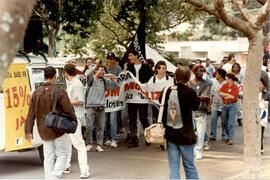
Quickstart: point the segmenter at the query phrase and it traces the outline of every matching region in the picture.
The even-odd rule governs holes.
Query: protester
[[[241,67],[239,63],[234,63],[232,66],[231,72],[235,75],[237,79],[236,83],[240,86],[242,86],[244,83],[244,77],[241,72]],[[237,103],[238,105],[237,117],[237,121],[240,127],[241,125],[242,127],[242,101],[243,95],[239,95]]]
[[[74,65],[76,69],[76,74],[81,76],[82,79],[84,76],[84,72],[83,72],[76,68],[77,64],[77,59],[70,59],[72,60],[68,60],[67,63],[68,64]]]
[[[57,179],[61,178],[65,169],[67,161],[68,155],[68,138],[67,134],[46,127],[44,123],[44,117],[51,112],[53,107],[54,95],[57,88],[55,84],[56,80],[56,70],[51,66],[49,66],[44,69],[44,74],[45,82],[38,88],[33,92],[25,124],[25,138],[30,141],[33,137],[33,128],[35,120],[36,119],[39,134],[43,141],[44,161],[44,171],[46,179]],[[71,116],[76,122],[76,116],[67,94],[64,89],[58,89],[59,93],[57,98],[56,109],[62,112]]]
[[[190,84],[191,88],[195,90],[201,101],[201,103],[198,109],[199,110],[194,111],[193,113],[193,117],[194,119],[197,132],[197,143],[195,149],[196,159],[198,160],[202,159],[203,155],[202,156],[204,145],[204,138],[206,134],[206,122],[207,114],[210,98],[211,86],[207,81],[203,79],[203,74],[205,73],[205,69],[202,64],[196,64],[192,69],[192,70],[195,75],[195,79],[190,81]],[[207,139],[205,146],[209,147],[209,143]]]
[[[116,111],[112,112],[109,112],[105,114],[106,120],[106,124],[108,128],[106,128],[107,130],[107,140],[105,143],[105,145],[109,145],[110,147],[114,148],[118,147],[118,140],[117,136],[118,124],[117,118],[118,120],[118,112],[120,111]],[[112,52],[111,52],[107,54],[107,72],[116,76],[118,76],[122,71],[121,67],[116,63],[116,57],[114,53]]]
[[[139,142],[137,135],[137,113],[139,112],[140,123],[141,122],[144,129],[149,126],[149,123],[147,118],[148,114],[148,105],[146,102],[145,104],[139,103],[128,103],[128,107],[129,123],[131,134],[131,139],[129,142],[129,147],[137,147]],[[139,58],[139,55],[137,51],[133,50],[132,50],[128,52],[128,58],[132,64],[128,64],[128,66],[127,70],[131,72],[141,83],[147,83],[152,76],[153,76],[153,72],[151,68],[147,64],[143,64]],[[146,145],[150,145],[147,143],[146,141]]]
[[[172,86],[174,83],[174,79],[167,75],[167,69],[166,62],[164,61],[158,61],[155,66],[155,72],[154,70],[155,75],[151,77],[148,83],[153,84],[158,83],[162,83],[163,88],[168,86]],[[153,105],[152,108],[152,119],[154,123],[156,123],[159,110]]]
[[[196,93],[193,89],[189,87],[188,82],[190,78],[190,70],[186,67],[180,67],[176,69],[175,75],[176,81],[176,85],[168,89],[166,96],[164,107],[164,111],[162,121],[165,128],[165,137],[167,141],[168,145],[168,157],[170,174],[169,175],[169,179],[180,179],[180,163],[181,157],[183,163],[186,179],[199,179],[197,170],[194,161],[194,145],[196,142],[196,138],[193,126],[192,115],[192,110],[194,111],[198,109],[200,102],[200,100]]]
[[[76,148],[78,156],[79,165],[81,173],[80,178],[85,179],[89,177],[90,176],[89,171],[88,161],[86,147],[85,143],[82,137],[81,127],[81,123],[86,124],[85,119],[85,108],[84,103],[85,99],[84,86],[76,75],[76,67],[70,64],[68,64],[64,66],[64,73],[67,80],[67,92],[72,105],[73,105],[78,122],[78,125],[75,133],[73,134],[69,134],[69,137],[71,142],[69,146],[69,153],[65,173],[69,173],[70,171],[71,163],[72,149],[72,145]]]
[[[94,65],[94,61],[93,58],[89,57],[91,58],[87,58],[85,61],[86,64],[85,65],[83,72],[85,75],[85,76],[89,75],[89,72],[88,72],[93,65]]]
[[[103,147],[102,149],[103,143],[104,134],[105,122],[105,105],[106,101],[105,96],[105,90],[112,89],[118,87],[117,79],[118,78],[113,75],[105,76],[108,78],[104,78],[105,72],[105,67],[101,65],[97,65],[96,69],[94,71],[94,75],[88,75],[87,78],[86,102],[87,116],[86,114],[87,124],[87,129],[85,133],[88,135],[87,138],[86,142],[87,146],[87,150],[90,150],[92,147],[92,132],[94,127],[94,123],[96,122],[97,134],[97,143],[96,150],[100,152],[103,151]]]
[[[266,101],[268,105],[268,106],[268,115],[270,111],[269,110],[270,109],[269,105],[270,99],[270,95],[269,91],[266,90],[265,86],[265,82],[261,77],[259,84],[259,95],[260,103],[260,107],[266,105],[262,102],[265,101]],[[267,127],[268,120],[268,116],[266,121],[263,121],[263,119],[260,120],[262,120],[261,125],[261,153],[263,154],[264,152],[264,148],[263,141],[265,128]]]
[[[206,63],[205,68],[207,76],[205,76],[209,78],[207,79],[212,79],[213,77],[214,71],[215,73],[215,67],[211,64],[211,60],[208,58],[206,58]]]
[[[233,73],[228,73],[226,76],[226,83],[224,83],[221,87],[219,91],[219,94],[222,98],[223,103],[222,114],[222,123],[224,124],[225,128],[225,134],[227,135],[227,139],[225,141],[229,144],[227,145],[232,145],[234,144],[235,132],[235,123],[237,116],[237,111],[238,107],[237,102],[239,93],[239,89],[235,82],[237,79]]]
[[[211,127],[210,138],[208,139],[215,141],[217,137],[216,133],[217,129],[217,125],[218,117],[221,116],[222,111],[223,103],[220,96],[219,95],[219,90],[225,81],[226,74],[227,74],[225,70],[223,69],[217,69],[216,74],[215,80],[213,80],[213,84],[211,90],[211,96],[210,100],[211,110]],[[227,138],[225,134],[224,135],[225,131],[224,126],[221,122],[222,130],[222,139],[223,139]]]
[[[232,66],[235,62],[236,64],[236,59],[234,54],[232,52],[230,55],[229,53],[228,59],[228,63],[227,63],[222,66],[222,70],[223,68],[227,73],[231,72]]]

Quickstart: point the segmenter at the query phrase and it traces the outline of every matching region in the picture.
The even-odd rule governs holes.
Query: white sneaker
[[[94,147],[91,145],[87,145],[86,148],[87,151],[89,151]]]
[[[195,160],[196,158],[196,160],[200,160],[204,157],[202,157],[202,153],[200,152],[196,152]]]
[[[96,150],[96,151],[101,152],[103,152],[104,151],[102,147],[99,145],[97,145]]]
[[[113,148],[119,147],[118,146],[118,145],[116,141],[117,140],[112,140],[111,143],[110,147]]]
[[[81,173],[80,178],[81,179],[88,179],[90,177],[90,173],[88,172],[83,172],[85,173]]]
[[[70,170],[70,166],[68,169],[67,167],[64,171],[64,174],[67,174],[71,172]]]
[[[205,150],[209,150],[210,148],[210,142],[209,141],[205,141],[204,144],[204,148]]]
[[[104,144],[108,146],[110,146],[112,141],[111,140],[107,140]]]

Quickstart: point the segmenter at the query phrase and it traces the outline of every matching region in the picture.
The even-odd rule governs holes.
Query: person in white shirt
[[[232,68],[232,66],[235,62],[236,64],[236,59],[234,54],[232,52],[230,55],[229,53],[228,60],[229,62],[223,65],[222,68],[223,69],[228,73],[230,73]]]
[[[149,84],[160,83],[164,86],[164,88],[168,86],[172,86],[174,83],[174,79],[171,77],[167,75],[167,69],[166,62],[164,61],[158,61],[155,66],[155,75],[151,77],[149,81],[148,82]],[[158,110],[153,104],[152,109],[152,118],[154,124],[157,120],[158,112]]]
[[[71,64],[68,64],[64,66],[64,73],[67,80],[67,93],[71,103],[73,105],[77,119],[78,119],[78,125],[75,133],[73,134],[68,134],[70,139],[69,144],[70,142],[69,148],[68,159],[64,173],[69,173],[70,171],[72,151],[72,145],[75,147],[78,153],[78,157],[79,165],[81,173],[80,178],[85,179],[89,177],[90,176],[88,163],[87,152],[85,142],[82,137],[81,126],[81,122],[86,120],[85,119],[85,110],[84,105],[85,93],[85,89],[82,83],[76,75],[76,70],[75,66]]]

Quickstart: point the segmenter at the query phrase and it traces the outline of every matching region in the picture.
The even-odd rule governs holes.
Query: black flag
[[[139,55],[139,59],[142,61],[145,60],[146,56],[145,47],[145,18],[143,15],[140,22],[135,35],[133,39],[123,57],[122,60],[121,64],[119,64],[122,68],[125,62],[126,63],[128,60],[128,56],[127,52],[130,50],[135,50],[137,51]]]

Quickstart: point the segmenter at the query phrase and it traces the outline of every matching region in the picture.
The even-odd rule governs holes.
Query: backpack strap
[[[156,76],[154,76],[153,79],[153,83],[157,82],[156,81]]]
[[[157,123],[161,123],[162,122],[162,118],[164,109],[164,104],[167,92],[167,90],[171,87],[167,86],[169,87],[165,87],[163,91],[161,102],[158,116]]]

